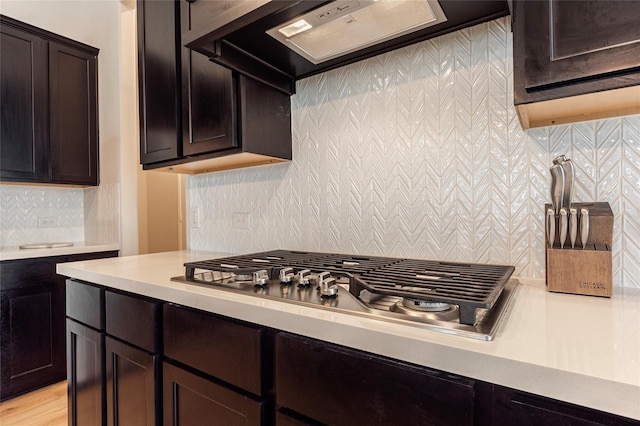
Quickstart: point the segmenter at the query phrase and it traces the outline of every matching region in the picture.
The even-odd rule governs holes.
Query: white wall
[[[640,116],[521,131],[513,105],[512,68],[512,35],[506,17],[299,81],[292,101],[293,163],[188,177],[187,183],[188,210],[199,208],[202,219],[199,229],[189,228],[188,246],[193,249],[244,252],[281,248],[511,264],[516,265],[516,275],[544,278],[543,205],[549,198],[549,166],[556,155],[565,153],[576,162],[577,201],[610,201],[615,217],[613,256],[614,284],[640,287]],[[251,231],[230,228],[234,211],[251,213]]]

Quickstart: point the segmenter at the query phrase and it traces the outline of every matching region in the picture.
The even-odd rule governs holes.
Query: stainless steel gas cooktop
[[[172,278],[172,280],[200,285],[212,285],[224,290],[357,315],[369,317],[384,321],[415,326],[430,330],[484,340],[492,340],[518,287],[518,281],[510,278],[515,269],[511,266],[460,263],[410,259],[279,250],[188,263],[185,264],[185,276]]]

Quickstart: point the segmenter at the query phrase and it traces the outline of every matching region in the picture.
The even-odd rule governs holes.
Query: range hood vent
[[[213,61],[288,94],[295,94],[295,81],[424,40],[452,32],[507,15],[509,11],[507,0],[231,0],[189,0],[181,2],[182,14],[187,16],[188,25],[182,28],[182,44],[188,48],[203,54]]]
[[[270,29],[265,32],[314,64],[319,64],[355,51],[441,23],[447,20],[438,2],[434,0],[338,0]]]

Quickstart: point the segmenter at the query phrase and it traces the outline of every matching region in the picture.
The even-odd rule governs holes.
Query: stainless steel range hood
[[[181,3],[183,45],[207,56],[213,61],[251,77],[289,94],[295,93],[295,81],[300,79],[437,36],[501,17],[509,14],[508,0],[309,0],[190,0]]]
[[[338,0],[270,29],[267,33],[314,64],[319,64],[373,45],[447,21],[438,1],[431,0]]]

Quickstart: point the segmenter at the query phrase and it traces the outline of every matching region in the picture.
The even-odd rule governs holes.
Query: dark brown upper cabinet
[[[97,49],[40,29],[2,15],[1,19],[0,60],[1,102],[0,177],[2,181],[82,185],[99,185],[98,157],[97,88]]]
[[[579,0],[573,1],[551,0],[546,1],[516,0],[513,5],[514,61],[514,101],[523,128],[535,127],[636,113],[640,112],[640,26],[637,21],[640,14],[640,2],[635,1],[593,0]]]
[[[180,38],[181,31],[190,26],[188,2],[178,0],[174,2],[139,0],[137,4],[138,16],[138,48],[141,140],[140,145],[140,161],[144,169],[185,173],[198,173],[286,161],[291,160],[291,131],[290,100],[288,95],[208,60],[206,56],[183,47]],[[255,128],[268,129],[268,131],[257,132]]]
[[[180,134],[175,130],[180,128],[181,117],[180,104],[180,69],[176,53],[180,35],[176,33],[177,3],[170,1],[138,1],[137,6],[138,36],[138,70],[139,92],[140,144],[140,160],[142,164],[149,164],[178,158],[182,155]]]

